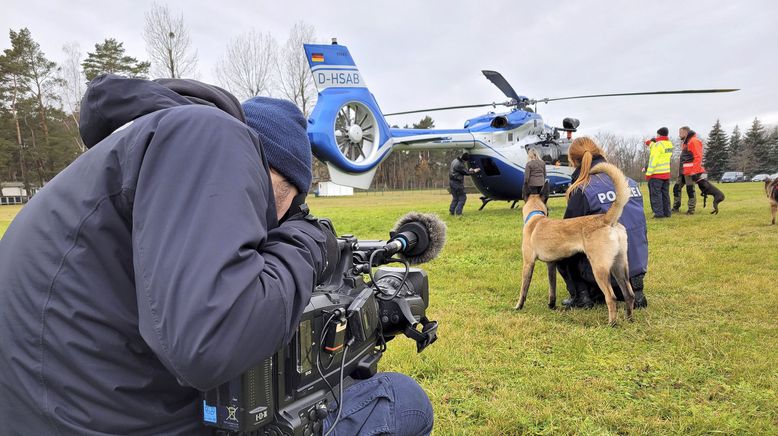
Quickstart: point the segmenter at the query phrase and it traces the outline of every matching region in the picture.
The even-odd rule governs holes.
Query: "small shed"
[[[352,187],[347,186],[339,185],[330,181],[324,182],[319,182],[317,188],[315,192],[316,196],[321,196],[325,197],[334,196],[352,196],[354,193]]]

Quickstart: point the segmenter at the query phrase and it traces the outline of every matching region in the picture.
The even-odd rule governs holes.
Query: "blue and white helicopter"
[[[471,177],[476,187],[483,195],[481,209],[492,200],[513,201],[512,208],[521,197],[528,149],[535,148],[547,164],[547,177],[552,192],[563,192],[571,182],[572,168],[568,165],[567,154],[572,134],[580,124],[577,119],[565,118],[561,128],[548,126],[530,106],[552,101],[583,98],[635,95],[705,93],[735,91],[728,89],[666,91],[591,95],[534,100],[518,94],[499,72],[483,71],[484,75],[508,97],[509,101],[472,105],[447,107],[383,114],[374,97],[368,89],[347,48],[333,40],[332,45],[306,44],[304,49],[318,92],[318,101],[309,118],[308,133],[314,155],[326,164],[333,183],[365,189],[369,188],[378,166],[393,150],[463,149],[469,151],[469,167],[482,169]],[[384,116],[488,106],[505,106],[513,109],[505,114],[492,112],[466,121],[463,129],[410,129],[390,128]],[[566,132],[565,138],[559,133]]]

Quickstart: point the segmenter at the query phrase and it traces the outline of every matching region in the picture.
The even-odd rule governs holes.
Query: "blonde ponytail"
[[[569,158],[575,166],[579,167],[580,171],[578,179],[573,182],[566,192],[566,196],[569,200],[569,195],[577,189],[582,189],[586,187],[590,181],[591,175],[591,170],[592,162],[595,157],[605,157],[603,151],[591,138],[585,137],[579,137],[574,140],[569,149],[568,154]]]

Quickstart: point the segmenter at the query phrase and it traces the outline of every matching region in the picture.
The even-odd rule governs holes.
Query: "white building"
[[[0,185],[2,195],[0,195],[0,205],[9,205],[22,204],[27,202],[31,196],[35,194],[40,189],[35,187],[31,187],[29,196],[24,188],[24,184],[21,182],[2,182]]]
[[[339,185],[329,181],[325,182],[319,182],[318,187],[315,192],[315,196],[353,196],[353,188],[348,186]]]

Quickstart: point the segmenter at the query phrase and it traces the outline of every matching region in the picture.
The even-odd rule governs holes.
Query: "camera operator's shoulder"
[[[254,149],[258,149],[258,141],[256,137],[248,126],[227,113],[217,108],[203,105],[186,105],[165,110],[157,123],[157,131],[169,131],[176,137],[180,137],[190,142],[190,146],[200,144],[207,146],[212,146],[214,141],[235,144],[242,144],[249,145]]]
[[[180,125],[190,127],[198,126],[209,129],[216,127],[222,128],[226,128],[230,127],[248,130],[248,127],[240,121],[227,113],[217,108],[204,105],[194,104],[174,107],[164,110],[164,114],[160,119],[160,124],[167,124]]]

